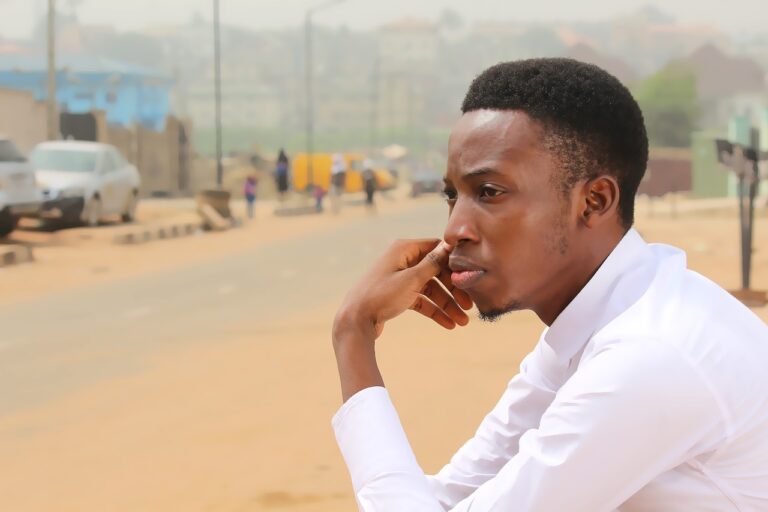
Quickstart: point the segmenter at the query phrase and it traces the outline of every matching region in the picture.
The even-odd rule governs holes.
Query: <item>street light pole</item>
[[[307,186],[308,190],[313,184],[314,178],[313,160],[312,155],[314,148],[314,104],[313,81],[313,49],[312,26],[312,15],[316,12],[332,5],[340,3],[345,0],[328,0],[324,2],[307,9],[305,16],[305,82],[306,104],[306,143],[307,165]]]
[[[306,11],[305,20],[305,63],[306,123],[307,186],[307,191],[311,188],[314,180],[313,169],[313,148],[314,112],[312,82],[312,72],[313,68],[312,55],[312,34],[311,19],[313,10],[311,8]]]
[[[214,58],[215,74],[214,78],[215,96],[215,115],[216,149],[216,183],[218,188],[222,188],[223,180],[221,117],[221,80],[220,29],[219,6],[219,0],[214,0],[213,4],[214,32]]]
[[[57,106],[56,62],[55,57],[55,21],[56,15],[55,0],[48,0],[47,37],[47,136],[49,140],[54,140],[59,138],[59,128]]]

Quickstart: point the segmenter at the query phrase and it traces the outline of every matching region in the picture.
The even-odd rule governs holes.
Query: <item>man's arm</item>
[[[383,331],[385,322],[410,309],[416,311],[448,329],[468,324],[468,317],[464,310],[472,307],[472,301],[466,293],[452,286],[447,265],[450,246],[438,240],[403,240],[394,243],[347,295],[335,318],[333,329],[333,345],[337,361],[343,400],[347,400],[360,390],[374,386],[384,386],[375,357],[375,341]]]
[[[510,459],[495,476],[450,510],[480,512],[519,510],[546,512],[560,510],[609,511],[619,506],[655,477],[693,457],[716,447],[725,429],[722,413],[701,376],[675,349],[656,341],[640,340],[623,343],[592,358],[562,387],[536,429],[531,429],[520,438],[519,453]],[[365,389],[349,401],[334,419],[337,438],[350,470],[359,507],[364,512],[443,511],[414,458],[393,408],[383,387]]]

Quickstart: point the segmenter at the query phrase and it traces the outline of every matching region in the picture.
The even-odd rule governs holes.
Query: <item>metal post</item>
[[[306,144],[307,166],[307,190],[311,189],[314,181],[313,164],[313,156],[314,114],[312,73],[313,75],[312,44],[312,9],[308,9],[306,13],[305,22],[305,77],[306,107]]]
[[[748,240],[748,209],[745,204],[747,200],[747,188],[744,177],[739,174],[738,181],[738,192],[740,227],[741,255],[741,268],[742,280],[741,285],[744,290],[749,289],[750,279],[750,248]]]
[[[376,148],[377,144],[378,116],[379,88],[380,60],[380,54],[377,47],[372,73],[371,83],[371,100],[369,146],[369,151],[372,155]]]
[[[327,1],[307,9],[305,16],[305,69],[306,115],[306,143],[307,165],[307,189],[309,190],[314,180],[313,160],[312,155],[314,148],[314,107],[313,84],[313,49],[312,26],[312,17],[313,13],[323,8],[342,2],[343,0],[327,0]]]
[[[59,130],[57,96],[55,46],[55,21],[56,17],[55,0],[48,0],[47,39],[47,134],[48,140],[54,140],[59,138]]]
[[[223,182],[222,146],[221,121],[221,96],[220,35],[219,0],[214,0],[213,9],[214,7],[214,50],[215,72],[215,120],[216,142],[216,184],[221,189]]]

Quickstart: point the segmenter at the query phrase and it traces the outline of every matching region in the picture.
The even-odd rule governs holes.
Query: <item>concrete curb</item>
[[[0,246],[0,267],[4,267],[29,262],[34,261],[33,252],[31,246],[15,245],[10,245],[8,246]]]
[[[118,244],[135,244],[144,243],[152,241],[177,238],[192,235],[202,231],[201,223],[189,222],[172,224],[138,228],[116,235],[113,239],[113,243]]]
[[[273,212],[275,216],[282,217],[289,217],[303,215],[313,215],[322,213],[321,211],[317,211],[315,206],[313,205],[311,206],[295,206],[291,207],[285,206],[276,208]]]

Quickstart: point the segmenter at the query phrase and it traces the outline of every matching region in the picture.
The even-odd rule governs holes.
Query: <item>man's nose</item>
[[[478,241],[478,236],[475,221],[475,216],[471,201],[466,199],[458,198],[450,213],[443,237],[445,241],[454,247],[470,242],[474,242]]]

